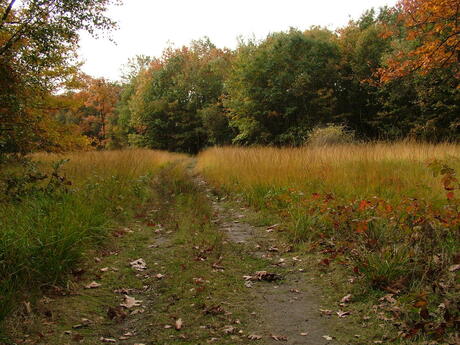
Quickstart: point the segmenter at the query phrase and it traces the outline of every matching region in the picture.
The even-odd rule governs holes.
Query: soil
[[[256,227],[244,221],[246,217],[244,207],[237,208],[226,203],[213,194],[211,188],[205,188],[213,206],[215,217],[213,221],[224,232],[229,240],[249,248],[253,256],[266,258],[267,262],[267,271],[273,270],[274,265],[284,278],[278,282],[258,282],[251,285],[253,295],[257,296],[254,304],[259,306],[259,315],[256,315],[259,326],[259,332],[266,344],[279,344],[280,342],[291,345],[309,345],[338,344],[335,340],[327,340],[333,327],[333,321],[322,316],[320,312],[320,299],[321,291],[309,281],[308,273],[296,267],[295,262],[290,259],[284,259],[291,264],[277,264],[283,259],[279,252],[265,251],[261,248],[269,249],[276,242],[275,238],[268,233],[266,228]],[[197,183],[204,187],[208,186],[202,178],[196,178]]]

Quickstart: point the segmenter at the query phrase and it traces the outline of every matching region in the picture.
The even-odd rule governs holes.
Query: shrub
[[[329,125],[326,127],[316,127],[310,131],[308,135],[307,144],[313,146],[326,146],[333,145],[350,143],[354,141],[354,132],[348,129],[343,125]]]

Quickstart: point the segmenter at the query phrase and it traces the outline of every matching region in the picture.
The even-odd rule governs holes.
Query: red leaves
[[[359,204],[358,210],[363,211],[367,209],[372,205],[369,201],[365,200],[362,200]]]
[[[357,223],[356,232],[359,233],[363,233],[367,231],[368,229],[368,222],[366,221],[361,221]]]

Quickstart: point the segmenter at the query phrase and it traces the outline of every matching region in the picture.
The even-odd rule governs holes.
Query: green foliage
[[[0,184],[3,188],[0,201],[0,298],[0,322],[17,306],[22,294],[40,292],[39,289],[64,282],[68,273],[79,263],[87,250],[105,240],[116,222],[125,219],[137,207],[149,198],[152,178],[150,173],[145,171],[143,175],[132,176],[129,171],[124,172],[116,171],[116,166],[105,165],[106,173],[94,172],[87,176],[81,176],[79,181],[69,181],[61,171],[61,167],[68,160],[58,160],[50,167],[28,162],[23,166],[19,166]],[[155,169],[154,163],[150,161],[150,170]],[[84,171],[84,165],[77,168]]]
[[[275,33],[259,44],[249,42],[239,47],[232,71],[226,84],[228,94],[224,103],[229,110],[232,125],[239,129],[239,133],[233,142],[245,144],[299,144],[303,141],[307,131],[317,124],[331,122],[336,105],[335,88],[339,58],[339,53],[334,34],[324,29],[314,28],[305,32],[292,29],[288,32]]]
[[[226,73],[230,66],[231,52],[224,50],[218,49],[208,40],[193,41],[191,46],[178,49],[169,48],[165,50],[161,59],[156,59],[151,62],[149,69],[145,69],[126,86],[119,110],[125,122],[135,130],[134,134],[143,135],[142,144],[147,147],[177,151],[195,153],[210,143],[223,143],[228,142],[229,132],[224,111],[220,103]]]

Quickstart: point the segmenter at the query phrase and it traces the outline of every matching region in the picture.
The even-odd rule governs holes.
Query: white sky
[[[367,9],[386,5],[393,6],[397,0],[246,0],[232,0],[228,1],[210,0],[124,0],[125,5],[110,9],[109,16],[118,21],[120,29],[112,34],[115,44],[106,39],[96,40],[83,33],[80,45],[80,57],[85,61],[83,71],[95,77],[104,77],[114,80],[119,79],[121,66],[127,62],[128,58],[141,54],[152,56],[160,56],[163,49],[172,41],[177,47],[187,44],[192,40],[208,36],[216,46],[233,48],[237,45],[237,36],[263,38],[270,32],[282,31],[294,27],[302,30],[314,25],[326,26],[332,30],[345,25],[350,18],[356,19]]]

